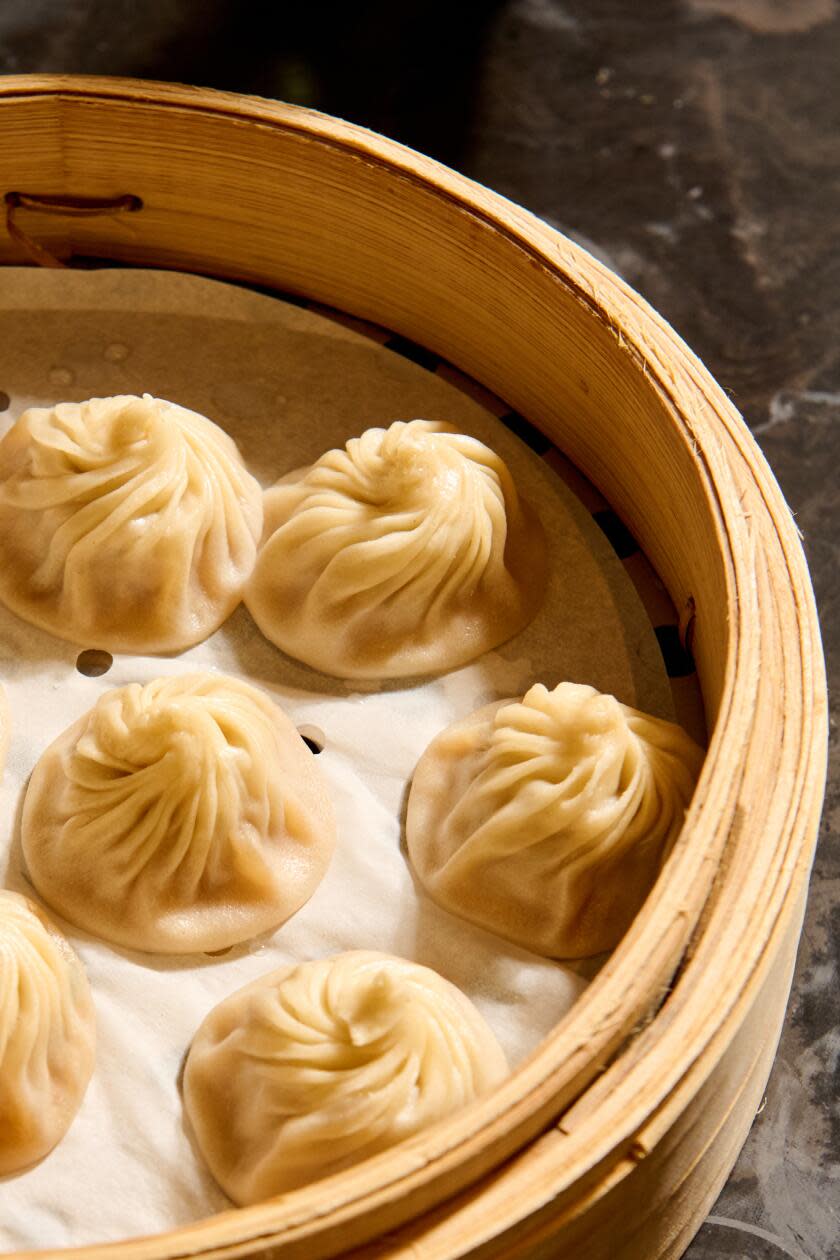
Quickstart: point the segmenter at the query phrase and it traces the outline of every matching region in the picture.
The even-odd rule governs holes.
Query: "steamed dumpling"
[[[69,944],[35,905],[15,893],[0,889],[0,1177],[19,1171],[42,1159],[64,1136],[79,1108],[93,1070],[95,1047],[95,1015],[85,971]]]
[[[507,466],[490,448],[442,423],[416,420],[373,429],[322,456],[313,466],[286,477],[265,495],[265,541],[244,599],[264,635],[289,655],[333,676],[388,678],[436,672],[460,666],[510,638],[533,618],[543,598],[545,581],[545,539],[537,517],[519,498]]]
[[[207,637],[232,613],[253,567],[262,526],[262,491],[246,470],[234,442],[210,420],[181,406],[145,395],[95,399],[27,410],[0,442],[0,599],[22,618],[65,639],[115,651],[160,652],[178,651]]]
[[[335,1173],[405,1139],[494,1087],[508,1074],[504,1054],[478,1011],[461,991],[429,968],[380,953],[358,951],[276,970],[222,1001],[206,1018],[192,1043],[184,1074],[184,1104],[200,1148],[218,1182],[237,1204],[251,1204]]]
[[[521,701],[498,702],[449,727],[431,743],[418,764],[410,791],[407,814],[407,841],[411,862],[431,897],[445,908],[538,953],[557,958],[586,957],[615,947],[643,903],[680,831],[703,758],[702,750],[676,725],[639,712],[588,686],[565,682],[551,691],[535,684]]]
[[[289,719],[257,689],[224,675],[194,674],[127,686],[104,693],[94,708],[59,737],[38,761],[25,796],[21,839],[29,874],[44,899],[70,921],[100,937],[130,948],[167,953],[219,950],[281,925],[308,900],[326,871],[335,844],[335,825],[330,801],[312,755]]]

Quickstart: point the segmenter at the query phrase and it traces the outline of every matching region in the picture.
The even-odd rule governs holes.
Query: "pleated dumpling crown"
[[[336,841],[332,805],[312,755],[287,716],[256,688],[224,675],[206,673],[171,677],[111,690],[43,754],[32,776],[23,807],[22,844],[29,873],[42,896],[70,921],[110,941],[141,950],[170,953],[218,950],[278,926],[308,900],[327,868]]]
[[[176,404],[146,395],[103,398],[27,410],[0,442],[0,599],[19,616],[65,639],[114,651],[163,652],[180,650],[208,636],[232,613],[253,567],[262,526],[262,490],[246,468],[232,439],[208,419]]]
[[[344,677],[393,677],[431,673],[460,666],[511,637],[531,620],[543,599],[546,567],[545,539],[537,517],[520,498],[504,461],[484,444],[439,422],[416,420],[368,430],[343,448],[329,451],[312,466],[287,477],[265,495],[265,540],[246,596],[247,605],[265,635],[288,654],[328,674]]]
[[[408,802],[407,840],[412,863],[430,894],[443,906],[541,954],[562,958],[588,956],[612,948],[623,935],[645,898],[680,831],[702,761],[702,750],[677,725],[642,713],[589,686],[563,682],[551,692],[538,683],[519,701],[497,703],[448,728],[432,742],[417,767]]]
[[[45,1156],[64,1135],[79,1108],[93,1070],[95,1047],[95,1016],[87,979],[81,964],[68,943],[34,904],[12,892],[0,889],[0,1177],[23,1169]]]
[[[193,1040],[184,1076],[185,1105],[200,1146],[216,1178],[237,1203],[252,1203],[339,1171],[410,1136],[494,1087],[508,1072],[504,1055],[486,1023],[464,993],[427,967],[376,952],[355,951],[272,972],[223,1001],[211,1012]]]

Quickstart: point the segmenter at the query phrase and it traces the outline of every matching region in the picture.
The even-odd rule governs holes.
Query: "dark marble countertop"
[[[840,556],[840,4],[835,0],[513,0],[458,5],[437,0],[301,6],[249,4],[233,0],[4,0],[0,7],[0,73],[73,72],[133,75],[251,92],[306,104],[357,121],[429,153],[524,205],[580,242],[628,280],[672,322],[735,400],[768,456],[802,530],[821,613],[832,699],[840,686],[837,566]],[[689,1251],[690,1260],[831,1260],[840,1254],[840,746],[832,723],[830,784],[793,992],[778,1057],[759,1116],[729,1182]]]

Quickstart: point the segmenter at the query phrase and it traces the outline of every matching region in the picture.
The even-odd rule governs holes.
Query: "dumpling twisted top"
[[[35,905],[15,893],[0,889],[0,1176],[19,1171],[46,1155],[64,1135],[78,1109],[94,1067],[95,1017],[87,979],[78,958],[64,939]]]
[[[286,716],[256,688],[220,675],[200,673],[127,686],[104,694],[95,707],[52,745],[38,763],[26,795],[23,819],[23,848],[30,875],[44,898],[71,921],[112,941],[138,949],[171,952],[219,949],[279,925],[307,900],[322,877],[333,851],[335,829],[330,803],[311,754]]]
[[[21,617],[64,638],[118,651],[162,652],[182,649],[212,633],[232,611],[253,568],[262,524],[262,497],[259,485],[245,469],[234,442],[210,420],[181,406],[145,395],[95,399],[27,410],[0,442],[0,599]]]
[[[217,1180],[238,1204],[253,1203],[336,1172],[406,1138],[495,1086],[507,1073],[504,1056],[490,1029],[465,995],[431,969],[376,952],[356,951],[272,972],[223,1001],[206,1017],[191,1046],[184,1077],[185,1104],[200,1146]]]
[[[639,712],[587,686],[564,682],[550,692],[539,683],[520,701],[492,705],[444,731],[427,749],[415,773],[408,804],[407,837],[411,861],[431,895],[445,907],[538,952],[560,958],[587,956],[615,946],[641,905],[680,830],[702,760],[702,751],[678,726]]]
[[[246,595],[246,603],[264,634],[287,653],[329,674],[347,677],[393,677],[433,672],[461,665],[509,638],[532,619],[544,595],[545,541],[537,518],[518,496],[509,471],[501,459],[484,444],[441,423],[416,420],[368,430],[343,448],[329,451],[309,468],[287,477],[265,495],[265,541]]]

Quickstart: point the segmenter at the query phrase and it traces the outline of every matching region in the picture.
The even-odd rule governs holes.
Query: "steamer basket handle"
[[[37,264],[44,267],[64,269],[69,266],[26,233],[16,219],[17,211],[23,209],[51,215],[82,217],[137,211],[143,207],[142,199],[130,193],[111,198],[75,197],[59,195],[42,195],[10,191],[5,194],[6,216],[6,227],[9,235],[26,253]]]

